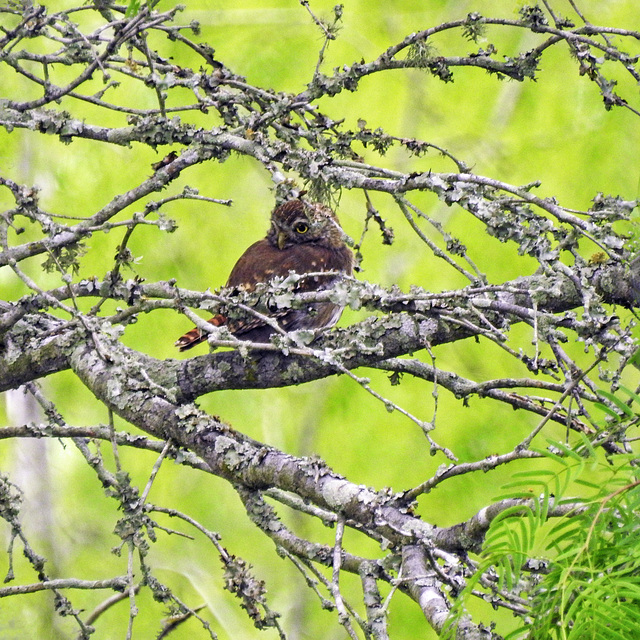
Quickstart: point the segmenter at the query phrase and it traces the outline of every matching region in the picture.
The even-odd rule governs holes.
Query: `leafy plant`
[[[514,610],[524,622],[507,637],[513,640],[522,638],[570,640],[590,638],[622,638],[640,637],[640,493],[636,459],[631,456],[618,456],[614,462],[603,457],[584,436],[579,446],[571,448],[560,442],[550,442],[547,450],[541,452],[554,468],[545,471],[515,473],[498,500],[507,506],[493,520],[487,533],[480,561],[452,611],[451,622],[444,637],[454,637],[470,595],[480,589],[486,592],[487,601],[510,592]],[[627,421],[636,416],[625,404],[627,411],[623,415]],[[616,396],[615,406],[621,406],[620,398]]]

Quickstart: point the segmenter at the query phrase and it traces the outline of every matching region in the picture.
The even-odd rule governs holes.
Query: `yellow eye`
[[[294,230],[299,234],[303,234],[307,233],[309,229],[309,225],[305,222],[299,221],[294,226]]]

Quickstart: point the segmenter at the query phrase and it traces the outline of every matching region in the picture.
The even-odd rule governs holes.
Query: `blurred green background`
[[[477,69],[454,69],[454,82],[445,84],[422,71],[393,71],[362,79],[358,91],[320,100],[322,110],[354,129],[360,119],[393,135],[419,138],[444,147],[481,174],[516,185],[541,180],[540,195],[556,197],[562,205],[584,210],[598,191],[631,199],[638,195],[640,130],[637,117],[622,108],[606,112],[596,86],[580,75],[564,44],[545,52],[536,82],[501,81]],[[295,455],[319,455],[336,471],[356,483],[402,491],[428,479],[446,459],[431,455],[421,430],[400,414],[392,412],[343,375],[289,389],[221,392],[200,399],[201,406],[246,434]],[[185,171],[158,199],[192,185],[207,197],[233,199],[233,208],[186,201],[169,204],[163,211],[179,224],[173,235],[148,227],[136,231],[129,246],[140,259],[134,272],[150,282],[175,278],[179,286],[199,290],[221,286],[242,250],[265,233],[273,203],[271,176],[254,160],[233,156],[223,164],[212,162]],[[37,444],[37,455],[28,443],[0,441],[0,467],[25,489],[25,528],[36,549],[51,559],[50,575],[94,579],[126,573],[126,560],[108,552],[120,542],[111,532],[120,514],[73,445],[55,441]],[[196,39],[213,45],[219,60],[257,86],[296,93],[311,79],[322,39],[306,10],[295,0],[190,1],[177,22],[200,21],[203,33]],[[271,607],[282,613],[291,638],[330,640],[346,637],[334,614],[322,610],[301,577],[250,524],[234,491],[220,479],[165,462],[148,499],[183,511],[222,535],[222,544],[254,565],[256,575],[266,582]],[[151,166],[171,149],[123,148],[79,140],[65,146],[55,137],[19,130],[0,132],[0,167],[4,176],[39,188],[41,207],[56,214],[87,216],[151,174]],[[374,58],[412,32],[462,17],[471,11],[515,21],[522,3],[506,1],[345,0],[341,32],[328,48],[323,70]],[[156,573],[189,605],[209,604],[203,615],[221,639],[259,637],[232,597],[222,589],[221,568],[213,547],[197,532],[160,517],[161,524],[195,535],[195,541],[161,533],[149,560]],[[465,285],[460,275],[433,256],[410,229],[390,197],[373,193],[373,202],[397,234],[393,247],[382,246],[375,228],[365,238],[362,278],[387,286],[417,284],[436,292]],[[473,398],[467,408],[440,390],[434,438],[466,461],[509,450],[530,431],[536,419],[487,400]],[[536,263],[484,233],[483,227],[461,209],[448,208],[427,192],[410,197],[468,247],[468,253],[494,284],[535,271]],[[431,524],[448,525],[467,519],[489,502],[516,467],[450,480],[420,500],[420,512]],[[468,341],[435,349],[436,365],[476,380],[528,375],[524,368],[492,343]],[[72,621],[52,619],[49,594],[6,599],[0,606],[0,637],[70,638]],[[177,356],[172,342],[192,325],[174,311],[156,311],[125,330],[124,343],[157,358],[191,357],[195,352]],[[71,425],[106,423],[107,413],[68,371],[44,380],[43,387]],[[375,389],[426,421],[434,414],[433,386],[407,378],[393,388],[382,372],[366,371]],[[640,28],[636,0],[589,1],[578,5],[592,23],[631,29]],[[396,640],[430,637],[417,606],[397,593],[390,606],[390,634]],[[91,238],[78,278],[106,273],[124,232],[117,230]],[[394,148],[381,160],[363,149],[365,160],[402,171],[455,170],[435,153],[416,159]],[[543,39],[523,29],[490,27],[485,37],[507,56],[531,48]],[[359,239],[366,210],[362,193],[344,191],[338,212],[345,231]],[[142,593],[133,637],[154,638],[163,609]],[[60,106],[86,122],[107,126],[126,126],[123,114],[100,114],[94,107],[65,99]],[[141,489],[145,485],[156,455],[122,448],[122,463]],[[127,601],[100,618],[96,639],[125,638]],[[443,55],[461,55],[478,49],[454,30],[434,38],[432,45]],[[0,97],[30,97],[34,90],[7,67],[0,67]],[[331,545],[334,532],[284,511],[284,520],[302,534]],[[143,94],[124,84],[110,99],[141,108],[155,106],[152,90]],[[0,271],[0,297],[13,301],[26,293],[24,286],[7,267]],[[43,274],[39,256],[23,266],[43,288],[62,285],[59,273]],[[383,553],[371,542],[349,531],[344,542],[348,550],[377,557]],[[184,66],[197,64],[179,44],[157,39],[162,52]],[[484,622],[499,619],[503,632],[515,625],[510,614],[487,607],[476,611]],[[74,607],[91,611],[102,594],[74,591],[69,594]],[[207,637],[193,619],[171,636],[177,639]],[[48,526],[42,527],[43,513],[29,510],[30,498],[44,488]],[[36,581],[17,550],[15,560],[18,583]],[[218,125],[217,116],[187,113],[183,119],[205,126]],[[616,68],[607,67],[629,96],[635,99],[637,90]],[[318,16],[330,17],[334,2],[314,0],[310,6]],[[343,590],[358,601],[359,579],[346,576]],[[513,335],[530,351],[531,332],[519,327]],[[367,315],[346,310],[340,324],[347,325]],[[563,429],[549,424],[543,436],[563,439]],[[13,206],[6,189],[1,189],[0,210]],[[569,14],[569,2],[552,2],[556,12]],[[69,69],[52,70],[58,79],[68,77]],[[0,576],[7,570],[7,558],[0,555]],[[578,358],[582,347],[568,344],[568,350]],[[50,12],[73,4],[49,3]],[[0,403],[0,423],[10,420]],[[416,356],[430,363],[426,352]],[[440,237],[423,227],[436,242]]]

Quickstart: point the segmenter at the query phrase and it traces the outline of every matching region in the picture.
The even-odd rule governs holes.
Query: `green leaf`
[[[616,395],[606,391],[600,389],[599,394],[607,398],[608,399],[626,415],[632,418],[636,416],[629,406],[625,403]]]
[[[130,18],[138,14],[140,10],[141,6],[141,0],[130,0],[129,4],[125,12],[125,18]]]
[[[623,392],[630,396],[630,397],[638,406],[640,410],[640,395],[639,395],[626,387],[620,385],[619,389]]]

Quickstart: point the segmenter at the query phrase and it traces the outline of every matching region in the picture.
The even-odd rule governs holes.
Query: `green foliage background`
[[[424,139],[448,149],[479,173],[518,185],[540,179],[539,195],[557,197],[564,205],[585,209],[598,191],[630,198],[638,196],[640,132],[637,118],[624,109],[605,111],[596,87],[579,74],[566,49],[546,53],[536,83],[505,81],[470,68],[455,71],[454,82],[445,84],[418,70],[389,72],[362,80],[358,91],[322,100],[322,110],[356,128],[358,118],[391,134]],[[338,377],[295,388],[217,393],[201,399],[201,406],[242,432],[296,455],[318,455],[353,482],[402,490],[426,480],[445,459],[430,456],[427,443],[415,425],[397,413],[390,413],[349,379]],[[234,199],[232,208],[180,200],[164,209],[179,225],[172,235],[150,227],[136,232],[130,246],[140,259],[134,272],[149,281],[176,279],[180,286],[200,290],[221,286],[241,251],[264,233],[273,201],[271,180],[263,168],[248,158],[232,157],[223,164],[210,163],[189,170],[172,185],[176,193],[187,183],[209,197]],[[74,447],[47,441],[45,466],[35,466],[28,444],[1,441],[0,466],[27,490],[27,531],[42,554],[56,558],[56,574],[90,579],[119,572],[127,563],[108,552],[119,540],[111,532],[119,515]],[[322,38],[303,7],[295,0],[191,1],[179,21],[199,20],[202,28],[201,40],[213,45],[220,60],[255,84],[292,92],[301,91],[313,74]],[[297,573],[250,524],[234,491],[218,478],[164,463],[149,500],[186,512],[220,534],[227,550],[250,561],[267,585],[271,606],[284,615],[292,637],[326,639],[345,637],[333,614],[321,610]],[[0,164],[16,182],[39,186],[42,207],[56,213],[85,216],[142,180],[170,149],[124,148],[77,140],[67,147],[56,138],[23,131],[0,132]],[[475,12],[514,20],[522,3],[506,1],[345,0],[342,30],[328,50],[324,69],[373,57],[412,32]],[[168,534],[151,551],[159,577],[180,585],[176,594],[193,605],[202,600],[214,611],[212,626],[221,639],[255,637],[258,633],[222,586],[220,560],[201,536],[192,541]],[[485,400],[473,399],[468,407],[441,392],[438,399],[435,439],[469,461],[512,447],[531,430],[535,418]],[[467,284],[428,253],[409,228],[390,198],[374,193],[374,203],[397,233],[393,247],[382,246],[374,230],[365,238],[362,278],[388,286],[418,284],[437,291]],[[419,194],[415,201],[467,245],[470,255],[495,283],[532,272],[535,263],[494,239],[460,210],[448,209],[431,194]],[[424,519],[441,526],[467,519],[491,500],[516,468],[450,480],[419,501]],[[437,365],[475,380],[526,374],[493,344],[468,341],[436,350]],[[66,627],[47,616],[46,593],[0,602],[0,636],[54,638]],[[124,339],[129,346],[159,358],[178,358],[172,343],[191,323],[173,311],[157,312],[127,329]],[[63,373],[44,382],[45,389],[72,425],[105,423],[109,417],[71,373]],[[369,372],[374,387],[423,420],[432,417],[434,401],[426,386],[406,378],[394,388],[382,373]],[[637,1],[588,1],[578,5],[592,23],[638,29]],[[397,594],[391,606],[391,633],[397,640],[425,637],[422,614],[407,598]],[[92,239],[79,276],[101,275],[110,267],[123,230]],[[365,211],[363,194],[344,192],[338,210],[344,229],[357,240],[361,234]],[[534,45],[534,37],[526,31],[488,28],[487,37],[505,56]],[[38,514],[28,513],[29,487],[49,486],[54,530],[38,532]],[[442,170],[445,162],[434,153],[416,161],[393,149],[382,162],[397,170]],[[123,449],[122,462],[137,484],[145,486],[155,455]],[[464,54],[476,48],[456,33],[434,38],[433,45],[445,55]],[[0,298],[13,300],[26,292],[11,271],[0,271]],[[5,74],[0,80],[2,95],[26,97],[32,90],[20,77]],[[100,638],[124,638],[126,601],[107,614],[112,629]],[[135,637],[146,638],[157,632],[157,619],[142,615],[135,621]],[[41,257],[30,263],[31,274],[52,288],[61,284],[59,274],[41,275]],[[509,614],[486,607],[485,622],[496,618],[508,629],[517,626]],[[379,554],[371,540],[355,540],[351,532],[346,540],[364,554]],[[178,639],[205,636],[193,620],[172,636]],[[309,522],[297,523],[328,544],[333,532]],[[74,606],[93,609],[96,594],[72,593]],[[98,115],[94,107],[73,104],[73,112],[94,123]],[[152,91],[145,95],[129,94],[130,104],[153,106]],[[314,0],[312,11],[328,17],[334,2]],[[217,125],[214,115],[185,115],[201,125]],[[177,62],[188,65],[184,50],[164,41],[164,53],[174,46]],[[125,118],[111,113],[100,123],[124,127]],[[559,427],[547,426],[544,435],[561,440],[565,436]],[[360,315],[347,310],[340,323],[354,322]],[[0,189],[0,209],[10,207],[6,191]],[[568,2],[553,2],[555,11],[569,13]],[[360,588],[354,577],[343,585],[346,591]],[[140,610],[158,608],[141,596]],[[16,556],[16,572],[30,572]],[[0,576],[6,571],[6,558],[0,555]],[[531,469],[534,463],[520,463],[518,470]],[[0,406],[0,421],[9,420]]]

